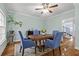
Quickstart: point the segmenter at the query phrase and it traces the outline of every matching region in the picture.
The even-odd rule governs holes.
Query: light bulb
[[[49,11],[47,9],[43,9],[43,12],[46,13]]]

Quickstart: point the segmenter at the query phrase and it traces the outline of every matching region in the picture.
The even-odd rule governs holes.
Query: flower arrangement
[[[41,30],[41,34],[46,34],[46,29],[44,25],[42,25]]]
[[[42,29],[41,32],[44,33],[46,32],[46,29]]]

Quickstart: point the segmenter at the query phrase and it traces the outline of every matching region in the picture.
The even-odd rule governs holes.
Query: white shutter
[[[5,39],[5,34],[6,36],[5,29],[5,18],[1,11],[0,12],[0,43],[2,43]]]

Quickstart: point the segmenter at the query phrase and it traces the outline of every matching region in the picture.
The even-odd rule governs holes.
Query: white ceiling
[[[52,9],[53,11],[53,13],[49,13],[45,14],[46,13],[42,14],[41,14],[41,10],[37,11],[39,10],[35,10],[35,8],[37,8],[41,7],[41,3],[6,3],[5,5],[9,13],[22,13],[34,16],[38,17],[36,16],[40,17],[41,16],[41,17],[45,16],[49,16],[58,14],[63,12],[66,11],[73,9],[74,9],[74,7],[72,3],[57,3],[58,5],[58,7]],[[54,4],[54,3],[53,2],[53,4]]]

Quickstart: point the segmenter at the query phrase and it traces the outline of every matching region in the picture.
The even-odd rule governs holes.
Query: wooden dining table
[[[44,47],[44,41],[48,39],[52,39],[53,37],[53,35],[51,34],[47,34],[41,35],[42,34],[38,35],[29,35],[28,38],[29,38],[34,41],[35,41],[36,45],[39,49],[39,52],[41,48]],[[43,41],[43,45],[42,46],[41,41]],[[39,46],[38,47],[37,42],[39,42]]]
[[[42,35],[30,35],[27,37],[34,41],[38,41],[43,40],[52,39],[53,37],[53,35],[51,34],[46,34]]]

